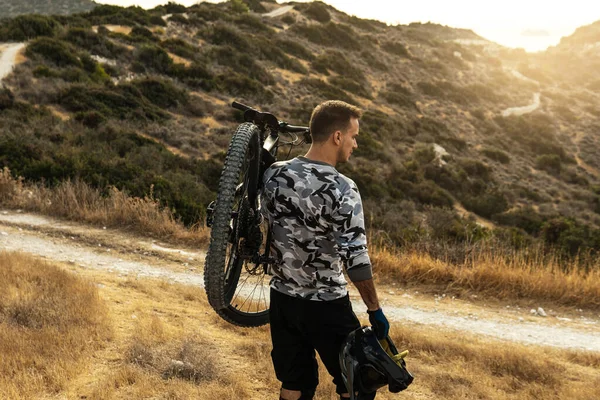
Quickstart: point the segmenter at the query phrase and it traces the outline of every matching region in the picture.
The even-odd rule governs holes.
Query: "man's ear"
[[[341,143],[342,137],[342,132],[338,130],[333,133],[333,138],[334,144],[338,145]]]

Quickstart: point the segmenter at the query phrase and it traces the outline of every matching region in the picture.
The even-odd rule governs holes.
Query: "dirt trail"
[[[269,17],[271,18],[283,15],[290,11],[295,7],[293,6],[284,6],[279,8],[278,8],[268,13],[263,14],[264,17]]]
[[[503,110],[501,114],[503,117],[507,117],[513,115],[519,116],[530,113],[534,111],[539,108],[540,104],[540,92],[534,93],[532,103],[526,106],[518,107],[513,107]]]
[[[71,264],[83,273],[87,270],[98,270],[110,272],[120,276],[157,278],[197,286],[203,286],[202,266],[205,253],[191,249],[177,249],[155,241],[108,229],[91,228],[84,225],[56,220],[38,215],[3,210],[0,214],[0,250],[19,251]],[[484,304],[451,298],[442,294],[434,296],[421,294],[413,289],[380,286],[379,291],[388,317],[397,323],[406,322],[436,326],[442,329],[465,331],[501,339],[536,345],[544,345],[564,348],[600,351],[600,316],[588,312],[566,309],[556,312],[548,310],[549,317],[544,318],[530,314],[529,310],[505,304]],[[365,308],[355,291],[350,291],[357,312],[364,312]]]
[[[12,43],[8,44],[0,44],[0,81],[4,79],[8,75],[11,73],[13,68],[16,63],[17,57],[20,51],[25,47],[25,43]]]

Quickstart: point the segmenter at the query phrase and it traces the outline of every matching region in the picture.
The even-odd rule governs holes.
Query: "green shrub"
[[[362,82],[367,81],[361,69],[354,66],[343,53],[336,51],[330,51],[322,54],[315,59],[312,63],[313,68],[318,71],[328,75],[330,70],[332,71],[351,79]]]
[[[68,67],[58,70],[58,77],[62,79],[67,82],[78,83],[86,83],[90,81],[89,75],[83,70],[79,68],[73,67]]]
[[[412,93],[411,91],[401,85],[394,83],[388,85],[387,90],[382,91],[378,94],[382,97],[390,104],[399,106],[403,108],[411,109],[416,110],[418,109]]]
[[[202,64],[194,62],[189,66],[184,69],[184,75],[180,78],[184,83],[193,88],[209,91],[213,89],[215,84],[213,74]]]
[[[411,58],[411,56],[407,49],[405,45],[399,42],[395,41],[387,41],[382,44],[381,47],[383,50],[391,54],[399,56],[405,58]]]
[[[494,215],[494,221],[500,224],[519,228],[530,234],[537,235],[540,231],[544,220],[531,206],[517,209]]]
[[[288,56],[278,47],[269,40],[260,37],[256,37],[254,43],[257,47],[259,52],[258,56],[262,59],[273,63],[281,68],[304,74],[308,73],[307,68],[297,60]]]
[[[250,10],[257,13],[266,13],[267,9],[263,6],[261,1],[259,0],[244,0]],[[275,2],[273,1],[267,1],[270,2]]]
[[[162,74],[168,74],[173,66],[173,61],[166,51],[155,45],[144,45],[136,50],[135,57],[136,61],[137,61],[146,68],[148,68]]]
[[[463,159],[458,160],[458,165],[471,177],[481,178],[482,179],[488,181],[491,179],[491,169],[489,166],[478,160],[470,159]]]
[[[4,86],[0,89],[0,111],[1,111],[12,108],[15,102],[14,95],[10,89]]]
[[[53,78],[60,77],[60,72],[54,69],[51,69],[44,65],[41,65],[36,67],[33,71],[33,76],[37,78]]]
[[[10,40],[19,41],[23,41],[43,36],[53,37],[58,31],[61,26],[53,17],[40,15],[22,15],[14,18],[3,23],[4,26],[0,28],[0,40],[6,41]]]
[[[328,84],[322,80],[314,78],[305,78],[300,81],[300,85],[308,89],[311,94],[315,94],[317,97],[323,101],[328,100],[341,100],[347,102],[351,104],[356,104],[355,99],[344,91],[334,86]]]
[[[196,17],[205,21],[218,21],[222,22],[227,21],[231,21],[233,18],[230,13],[223,8],[216,4],[211,4],[206,2],[202,2],[195,5],[189,8],[188,13],[192,18],[192,16]]]
[[[108,122],[90,130],[79,124],[69,124],[67,135],[63,130],[66,125],[49,113],[35,115],[27,125],[17,126],[0,136],[0,160],[16,174],[28,180],[54,185],[69,179],[80,179],[92,186],[106,192],[110,184],[134,196],[143,198],[151,193],[165,206],[170,208],[188,225],[197,224],[204,214],[205,207],[215,196],[207,187],[216,187],[222,164],[216,159],[202,160],[186,159],[172,154],[162,145],[119,127],[119,124]]]
[[[149,19],[149,24],[152,25],[160,26],[164,27],[168,25],[167,24],[166,22],[161,16],[157,15],[152,15]]]
[[[369,89],[366,85],[356,81],[357,80],[347,78],[344,76],[336,76],[329,79],[329,82],[333,85],[346,91],[359,96],[369,99],[373,98]]]
[[[450,168],[447,166],[434,165],[429,163],[424,166],[423,173],[424,178],[434,181],[439,186],[451,192],[460,192],[465,180],[467,179],[466,174],[462,169],[456,168]]]
[[[285,14],[281,19],[281,21],[289,25],[294,24],[296,21],[295,17],[289,14]]]
[[[170,38],[165,40],[160,43],[161,47],[162,47],[179,56],[189,59],[195,59],[199,50],[197,47],[191,44],[186,41],[179,38]]]
[[[431,145],[419,144],[415,149],[413,153],[412,157],[418,164],[423,165],[431,163],[436,157],[436,153]]]
[[[596,254],[598,248],[600,236],[600,230],[593,230],[587,225],[582,224],[572,219],[560,217],[556,217],[545,222],[542,227],[540,235],[546,243],[560,250],[565,254],[572,256],[576,255],[582,250],[593,250]]]
[[[245,74],[250,78],[257,80],[266,85],[270,85],[275,83],[274,77],[264,68],[256,62],[255,58],[247,54],[239,52],[229,46],[220,46],[212,48],[209,57],[224,66],[227,66],[235,70],[239,70],[243,69]]]
[[[89,78],[93,81],[99,83],[110,81],[110,76],[106,72],[102,65],[98,63],[87,54],[84,54],[80,57],[85,70],[88,74]]]
[[[504,194],[497,190],[492,189],[476,196],[465,195],[461,199],[463,204],[466,209],[475,213],[485,218],[490,218],[507,210],[508,208],[508,202]]]
[[[59,94],[58,103],[68,110],[74,112],[96,111],[104,116],[122,119],[151,120],[155,121],[168,119],[169,115],[165,113],[149,102],[145,100],[140,91],[132,85],[123,84],[113,87],[103,87],[79,85],[73,85]]]
[[[171,108],[187,104],[189,100],[187,93],[183,90],[176,87],[173,83],[163,79],[155,77],[149,77],[132,81],[131,84],[138,89],[144,97],[154,104],[162,108]]]
[[[179,13],[175,13],[169,17],[169,22],[177,23],[183,25],[190,25],[190,20],[183,15]]]
[[[158,41],[158,39],[151,31],[144,27],[140,26],[134,26],[129,34],[130,38],[134,41],[139,42],[147,41],[154,42]]]
[[[421,205],[429,205],[439,207],[452,207],[453,203],[452,197],[444,190],[431,181],[411,178],[412,180],[406,180],[407,176],[410,172],[405,170],[400,174],[393,174],[388,181],[387,184],[390,189],[390,193],[395,200],[403,199],[410,199]]]
[[[230,46],[242,52],[246,52],[253,47],[251,44],[241,32],[234,28],[226,24],[218,22],[211,29],[204,32],[206,37],[212,44],[226,46]]]
[[[285,39],[276,39],[275,44],[280,49],[289,54],[308,61],[311,61],[315,59],[315,57],[312,52],[300,43],[296,41]]]
[[[448,133],[448,127],[443,123],[432,118],[427,117],[424,117],[413,120],[413,132],[415,135],[421,133],[427,133],[432,135],[436,139],[441,137]]]
[[[380,61],[376,54],[378,52],[376,52],[369,50],[364,50],[360,53],[360,57],[368,61],[367,65],[370,67],[374,68],[376,70],[384,72],[388,72],[389,70],[388,66],[384,63]]]
[[[53,15],[52,17],[61,25],[66,28],[81,28],[90,29],[92,28],[92,24],[80,14],[76,15],[70,14],[72,15]]]
[[[326,23],[331,21],[331,17],[329,13],[325,4],[319,1],[312,1],[302,12],[309,18],[317,21],[322,23]]]
[[[228,3],[231,10],[235,13],[247,13],[249,12],[249,8],[247,4],[242,0],[229,0]]]
[[[440,207],[452,207],[453,203],[452,197],[445,191],[430,181],[425,181],[413,186],[413,190],[410,194],[412,198],[420,203]]]
[[[419,82],[417,85],[421,92],[429,96],[436,97],[443,100],[448,100],[463,105],[468,105],[479,102],[480,99],[476,92],[466,87],[459,86],[447,81],[438,81],[434,83],[428,82]]]
[[[377,32],[381,29],[387,28],[387,25],[381,21],[365,19],[359,18],[355,16],[346,16],[346,22],[350,25],[365,31],[372,32]]]
[[[86,111],[84,112],[79,112],[75,114],[75,120],[81,122],[85,126],[92,129],[96,129],[97,128],[106,121],[106,117],[100,113],[96,111]]]
[[[428,81],[422,81],[417,83],[417,87],[420,89],[423,94],[434,97],[443,97],[444,95],[444,91],[435,84]]]
[[[560,178],[565,182],[582,186],[586,188],[588,187],[589,183],[588,179],[584,175],[580,174],[573,168],[562,168],[560,174]]]
[[[254,79],[231,70],[229,72],[218,75],[215,79],[215,83],[218,89],[224,91],[232,96],[243,97],[253,100],[263,102],[271,102],[274,97],[273,93],[265,88],[263,84]]]
[[[71,66],[82,67],[82,63],[78,58],[76,52],[65,42],[51,38],[41,37],[31,42],[27,48],[26,53],[30,58],[38,54],[47,60],[52,62],[59,67]]]
[[[180,4],[173,2],[169,2],[165,5],[164,6],[166,14],[184,13],[188,10],[187,9],[186,7]]]
[[[94,25],[108,25],[112,24],[117,25],[121,25],[134,26],[138,25],[147,26],[152,24],[150,21],[152,17],[151,13],[137,6],[133,6],[125,8],[117,6],[107,5],[99,5],[87,13],[83,14],[85,18],[89,20]]]
[[[364,157],[372,160],[375,159],[381,159],[383,147],[381,143],[377,141],[370,135],[368,131],[363,130],[359,136],[357,140],[358,146],[353,153],[355,156]]]
[[[383,138],[393,138],[396,140],[401,137],[405,130],[404,123],[393,116],[388,115],[376,110],[366,110],[363,114],[360,122],[361,126],[361,131],[365,130],[371,133],[374,137],[382,139]]]
[[[114,43],[102,35],[95,33],[91,29],[79,28],[71,28],[67,30],[63,39],[79,47],[88,51],[93,54],[108,58],[119,58],[129,53],[129,50],[125,47]]]
[[[501,150],[493,148],[485,148],[480,151],[485,155],[485,156],[491,159],[499,162],[503,164],[507,164],[510,162],[510,158],[508,154]]]
[[[496,103],[506,100],[506,96],[502,96],[498,94],[498,91],[491,86],[477,83],[466,86],[465,91],[475,98]]]
[[[238,16],[234,20],[236,25],[242,29],[246,29],[254,33],[265,34],[268,36],[274,35],[275,31],[270,27],[265,24],[261,19],[253,15],[249,14],[243,14]]]
[[[558,155],[554,154],[543,154],[545,155],[538,156],[535,161],[536,168],[547,172],[555,175],[560,174],[562,168],[562,164],[561,159]]]
[[[324,25],[314,25],[296,24],[290,29],[300,35],[305,37],[310,41],[316,44],[332,47],[343,48],[349,50],[360,50],[362,45],[355,39],[356,35],[350,26],[330,22]]]
[[[552,154],[558,155],[563,162],[570,162],[570,158],[562,145],[558,141],[556,137],[556,130],[553,119],[543,114],[532,113],[527,115],[520,116],[496,117],[494,120],[505,132],[507,136],[524,145],[537,155]]]

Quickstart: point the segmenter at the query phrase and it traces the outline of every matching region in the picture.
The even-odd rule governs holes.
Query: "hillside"
[[[98,5],[94,1],[88,0],[34,0],[30,1],[14,0],[3,0],[0,10],[0,18],[11,18],[19,15],[30,14],[55,15],[65,15],[89,11]]]
[[[468,31],[431,24],[388,26],[379,22],[351,17],[321,3],[289,3],[294,9],[272,18],[261,15],[282,6],[272,2],[232,1],[220,4],[204,3],[187,8],[171,4],[151,10],[105,6],[70,17],[21,16],[0,26],[0,41],[27,40],[26,61],[18,65],[0,96],[0,165],[9,167],[13,174],[52,185],[75,177],[103,190],[110,184],[137,196],[153,195],[190,225],[203,219],[205,205],[214,198],[218,175],[231,134],[241,115],[228,107],[233,98],[271,112],[293,123],[307,123],[313,106],[332,97],[355,103],[365,109],[358,149],[350,163],[339,168],[357,182],[369,213],[373,235],[397,245],[414,245],[448,257],[446,244],[472,244],[484,239],[519,248],[542,242],[570,255],[600,249],[600,140],[597,135],[599,106],[595,26],[583,28],[546,53],[534,54],[503,48]]]

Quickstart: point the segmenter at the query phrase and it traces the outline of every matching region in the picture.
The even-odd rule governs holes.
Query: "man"
[[[273,349],[271,353],[277,378],[282,382],[280,400],[312,399],[318,384],[316,350],[331,376],[341,398],[349,397],[341,376],[339,361],[339,349],[349,333],[361,326],[352,310],[343,273],[343,266],[368,308],[369,319],[378,337],[383,338],[388,335],[389,324],[380,307],[372,276],[372,270],[367,247],[361,198],[354,182],[334,169],[337,164],[347,162],[357,145],[361,109],[341,101],[327,101],[317,106],[312,113],[310,127],[313,143],[305,156],[273,164],[264,174],[264,188],[262,194],[263,212],[273,232],[272,250],[279,263],[274,266],[271,284],[270,320]]]

